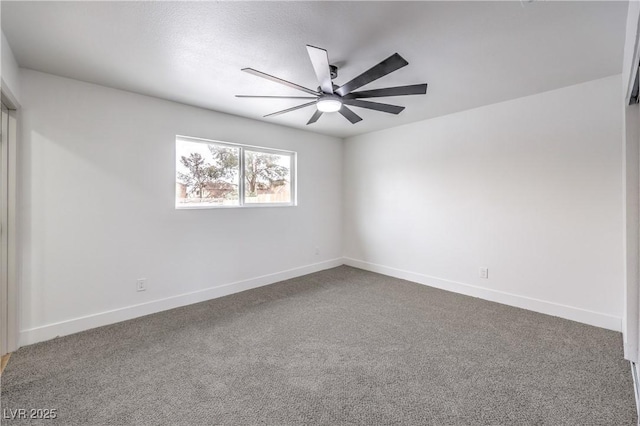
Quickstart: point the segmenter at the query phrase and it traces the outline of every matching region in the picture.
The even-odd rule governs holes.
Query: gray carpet
[[[22,348],[12,356],[2,381],[2,408],[57,408],[58,420],[40,423],[74,425],[254,425],[340,424],[473,425],[635,425],[635,407],[629,365],[623,360],[621,334],[456,294],[343,266],[254,290],[97,329]],[[3,424],[26,423],[6,420]]]

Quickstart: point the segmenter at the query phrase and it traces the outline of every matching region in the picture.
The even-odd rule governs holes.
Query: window
[[[267,206],[281,205],[288,206],[295,205],[295,152],[183,137],[177,137],[176,142],[176,208],[231,207]]]

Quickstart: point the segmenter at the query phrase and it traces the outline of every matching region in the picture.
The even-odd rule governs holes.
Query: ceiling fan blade
[[[333,94],[333,87],[330,72],[327,50],[309,45],[306,45],[310,59],[322,91],[325,93]]]
[[[258,98],[279,99],[316,99],[316,97],[306,96],[274,96],[252,95],[235,95],[236,97],[241,98]]]
[[[316,104],[316,100],[311,102],[307,103],[296,106],[283,110],[269,114],[268,114],[263,117],[269,117],[278,115],[293,111],[299,109]]]
[[[427,88],[427,84],[417,84],[415,85],[411,85],[369,90],[368,91],[352,92],[343,98],[350,99],[396,96],[417,95],[426,94]]]
[[[296,84],[262,72],[256,70],[251,68],[245,68],[241,70],[250,74],[258,76],[274,82],[279,83],[292,88],[303,91],[310,94],[315,95],[319,95],[319,93],[307,88]]]
[[[343,104],[339,112],[353,124],[354,124],[362,120],[363,119],[345,105]]]
[[[354,90],[382,77],[407,65],[409,63],[397,53],[396,53],[391,56],[338,88],[335,92],[341,96],[344,96],[350,93]]]
[[[398,114],[403,111],[405,107],[387,104],[366,101],[355,99],[345,99],[342,104],[358,107],[370,109],[394,114]]]
[[[307,123],[307,125],[314,123],[318,120],[323,113],[322,111],[316,110],[310,119]]]

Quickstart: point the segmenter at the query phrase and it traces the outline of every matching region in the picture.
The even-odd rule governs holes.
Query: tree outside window
[[[238,145],[209,143],[178,138],[176,142],[176,207],[203,207],[256,205],[293,204],[292,189],[292,171],[295,153],[270,150]],[[242,168],[240,162],[241,158],[244,164]],[[244,197],[239,196],[243,193]]]

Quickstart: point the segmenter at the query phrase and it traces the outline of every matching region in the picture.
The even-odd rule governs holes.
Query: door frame
[[[18,299],[18,292],[19,286],[18,282],[17,229],[18,224],[17,207],[17,150],[19,133],[18,122],[20,111],[20,106],[13,94],[3,84],[0,93],[0,101],[9,108],[8,115],[9,122],[7,143],[2,146],[1,160],[5,166],[1,182],[6,182],[0,190],[0,204],[6,227],[3,231],[0,241],[3,247],[3,252],[1,261],[5,264],[7,292],[6,309],[7,313],[6,336],[5,346],[0,352],[7,353],[17,350],[19,346]]]

